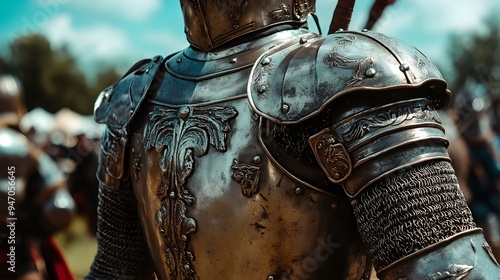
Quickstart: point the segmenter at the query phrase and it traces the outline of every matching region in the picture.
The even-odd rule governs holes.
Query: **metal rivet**
[[[261,63],[261,65],[266,66],[264,65],[269,65],[272,61],[273,60],[269,57],[267,57],[263,59]]]
[[[269,280],[274,280],[274,277],[272,276],[270,276],[266,279]]]
[[[298,187],[296,187],[294,191],[295,194],[298,195],[302,193],[302,188]]]
[[[182,58],[180,58],[175,61],[178,63],[182,62]]]
[[[186,235],[182,235],[181,238],[183,241],[187,241],[188,239]]]
[[[169,196],[171,199],[175,198],[175,192],[171,191],[173,192],[170,192]]]
[[[235,29],[239,28],[239,25],[237,24],[233,24],[233,28]]]
[[[183,107],[179,109],[179,116],[184,119],[184,118],[188,117],[190,111],[188,107]]]
[[[134,111],[135,110],[130,110],[129,113],[129,115],[133,115]]]
[[[237,58],[232,58],[230,61],[230,63],[236,63],[237,62]]]
[[[261,157],[259,156],[255,156],[253,159],[254,163],[260,163],[261,161]]]
[[[301,38],[299,42],[301,43],[299,44],[304,44],[308,42],[309,41],[305,38]]]
[[[362,32],[368,32],[369,30],[365,28],[366,29],[362,29]]]
[[[283,104],[282,108],[282,112],[284,113],[288,113],[290,108],[288,104]]]
[[[341,28],[336,31],[337,32],[341,32],[345,30]]]
[[[411,68],[410,67],[408,64],[404,63],[400,65],[399,69],[403,72],[407,71]]]
[[[337,202],[333,202],[331,205],[332,210],[333,209],[336,209],[338,207],[338,203]]]
[[[149,73],[150,69],[146,69],[145,72],[146,74]]]
[[[266,92],[267,88],[265,85],[262,85],[257,88],[257,92],[260,94],[262,94]]]
[[[341,177],[339,173],[335,173],[333,177],[335,178],[333,179],[339,180]]]
[[[365,76],[369,78],[371,78],[375,76],[377,72],[374,68],[368,68],[365,72]]]

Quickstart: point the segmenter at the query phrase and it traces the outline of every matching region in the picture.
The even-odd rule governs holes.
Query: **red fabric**
[[[57,245],[52,238],[47,238],[41,241],[41,252],[44,258],[46,269],[50,279],[57,280],[74,280],[74,279],[64,258]]]

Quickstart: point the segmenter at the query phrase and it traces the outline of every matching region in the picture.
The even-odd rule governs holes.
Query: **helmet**
[[[229,41],[255,31],[279,24],[284,23],[304,23],[307,19],[308,15],[315,12],[315,0],[269,0],[265,1],[233,0],[181,0],[180,2],[184,17],[186,38],[192,46],[207,51],[217,47]]]
[[[11,126],[17,126],[19,123],[22,116],[26,111],[23,100],[23,92],[22,87],[19,80],[10,75],[0,75],[0,127]]]

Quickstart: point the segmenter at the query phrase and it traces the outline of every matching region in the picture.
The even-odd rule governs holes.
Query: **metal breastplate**
[[[274,42],[255,42],[248,51],[236,48],[213,57],[197,57],[193,50],[178,54],[167,61],[165,76],[161,85],[142,107],[144,113],[136,117],[131,134],[129,167],[131,179],[137,197],[139,213],[158,279],[263,279],[365,279],[369,274],[370,269],[365,250],[359,239],[350,204],[345,195],[335,195],[310,187],[277,164],[260,142],[259,125],[262,120],[254,114],[247,99],[246,86],[252,65],[262,51],[269,48]]]

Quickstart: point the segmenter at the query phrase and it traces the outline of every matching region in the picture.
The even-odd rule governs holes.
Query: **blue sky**
[[[183,23],[179,1],[153,0],[0,0],[0,52],[5,51],[10,41],[15,37],[37,31],[47,36],[54,46],[68,45],[83,67],[88,70],[107,64],[118,63],[124,67],[132,64],[140,59],[158,54],[167,55],[186,47],[187,43],[183,31]],[[399,0],[388,8],[374,30],[398,38],[419,48],[436,64],[446,67],[446,62],[443,55],[449,47],[448,42],[449,34],[484,30],[483,21],[486,16],[495,14],[500,16],[500,0]],[[351,24],[351,30],[360,30],[367,18],[368,12],[373,0],[358,0]],[[318,14],[323,31],[327,30],[336,1],[332,0],[317,0]],[[311,19],[310,26],[315,25]]]

